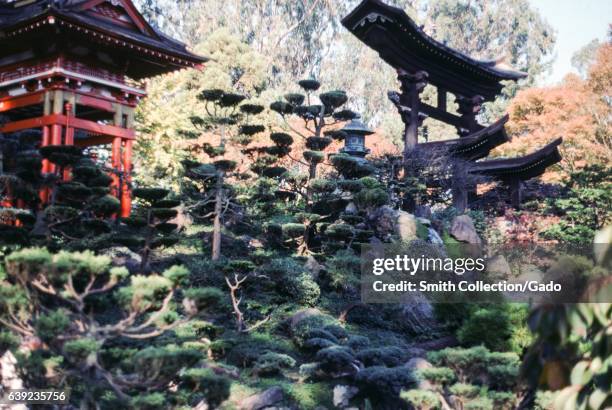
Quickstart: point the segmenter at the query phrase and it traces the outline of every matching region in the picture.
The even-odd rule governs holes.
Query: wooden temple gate
[[[131,207],[130,193],[133,143],[135,139],[134,116],[136,105],[146,94],[141,80],[150,77],[184,68],[199,68],[207,60],[188,52],[184,45],[158,32],[145,21],[130,0],[88,0],[65,2],[49,0],[34,0],[0,4],[0,115],[9,120],[0,125],[0,133],[7,135],[27,130],[40,132],[39,148],[50,145],[73,145],[81,147],[104,146],[110,148],[112,191],[121,200],[121,216],[129,215]],[[44,159],[42,169],[43,174],[57,172],[54,165]],[[40,196],[44,205],[48,200],[48,193],[43,191]],[[65,172],[64,179],[68,179],[70,174]]]
[[[488,126],[479,125],[477,118],[483,103],[494,100],[502,91],[504,81],[517,81],[528,74],[504,66],[495,61],[478,61],[437,41],[429,36],[401,9],[387,5],[379,0],[363,0],[351,13],[342,20],[342,24],[362,42],[377,52],[381,58],[397,71],[401,92],[390,92],[389,97],[396,106],[405,125],[404,138],[404,163],[407,170],[411,152],[417,148],[434,150],[442,147],[453,156],[471,162],[470,173],[490,177],[500,181],[510,187],[513,206],[519,207],[522,197],[522,188],[524,181],[542,174],[547,167],[561,160],[558,148],[562,139],[557,139],[533,153],[523,157],[482,161],[492,149],[508,141],[504,126],[508,119],[508,115]],[[427,116],[455,127],[459,138],[451,140],[419,143],[418,139],[419,129]],[[470,194],[475,194],[476,186],[461,186],[453,192],[454,205],[461,210],[467,208]],[[437,89],[437,99],[435,107],[420,100],[420,95],[428,84]],[[449,93],[454,95],[458,106],[458,114],[448,111],[447,97]]]

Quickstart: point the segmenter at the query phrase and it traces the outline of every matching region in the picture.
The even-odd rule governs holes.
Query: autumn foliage
[[[496,154],[504,156],[524,155],[560,136],[565,139],[561,149],[564,160],[559,167],[548,172],[544,179],[554,180],[567,175],[570,171],[579,169],[589,164],[606,164],[612,161],[612,146],[610,117],[611,107],[609,98],[612,88],[612,44],[607,44],[599,48],[596,60],[589,71],[587,78],[583,79],[575,75],[568,75],[561,84],[550,87],[530,88],[519,92],[509,108],[511,118],[507,129],[513,141],[498,148]]]

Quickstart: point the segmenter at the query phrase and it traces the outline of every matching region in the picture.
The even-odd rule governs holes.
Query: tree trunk
[[[219,260],[221,256],[221,236],[222,222],[221,220],[222,216],[223,198],[224,194],[223,189],[223,173],[220,172],[217,179],[216,188],[215,200],[214,221],[213,229],[212,252],[212,260],[215,261]]]
[[[212,251],[212,261],[218,261],[221,256],[221,240],[222,218],[224,194],[223,186],[224,182],[224,174],[222,171],[218,171],[217,179],[215,189],[215,198],[214,221],[213,228]],[[224,149],[225,145],[225,126],[222,124],[221,129],[220,142],[219,146]]]

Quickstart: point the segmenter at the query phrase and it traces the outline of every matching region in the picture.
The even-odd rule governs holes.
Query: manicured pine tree
[[[19,203],[21,209],[12,209],[13,218],[0,227],[5,234],[2,239],[5,243],[30,244],[44,245],[56,249],[60,247],[77,250],[84,249],[100,249],[110,246],[108,235],[112,229],[110,218],[119,211],[119,201],[110,194],[111,178],[95,163],[83,154],[80,148],[72,146],[46,146],[37,151],[30,148],[17,151],[11,173],[6,173],[3,179],[5,191],[10,191],[13,203]],[[43,175],[41,171],[43,159],[48,161],[57,168],[56,172]],[[41,208],[40,191],[45,191],[50,205]],[[69,180],[62,180],[61,175],[69,176]]]
[[[178,225],[169,221],[177,216],[178,212],[175,208],[181,204],[180,200],[168,198],[170,191],[162,188],[136,188],[132,192],[137,204],[129,218],[121,218],[122,226],[117,229],[113,237],[113,242],[123,245],[140,254],[141,259],[140,272],[151,273],[151,256],[153,250],[171,246],[177,243],[179,239],[176,233]]]
[[[111,267],[111,257],[94,255],[90,250],[80,253],[61,252],[54,255],[42,248],[31,248],[14,252],[6,257],[0,269],[0,325],[22,339],[29,340],[30,350],[17,352],[20,373],[28,388],[70,389],[70,405],[82,408],[174,408],[179,406],[194,407],[203,401],[214,409],[229,396],[229,382],[225,377],[215,374],[198,343],[197,330],[206,326],[208,316],[222,301],[223,293],[215,288],[184,288],[189,272],[183,266],[174,266],[159,274],[130,276],[125,267]]]
[[[246,178],[244,174],[236,171],[238,163],[224,157],[228,143],[245,148],[249,145],[255,135],[264,131],[265,126],[252,123],[253,117],[261,113],[264,109],[261,105],[247,103],[240,105],[247,98],[242,95],[217,89],[203,90],[197,98],[203,103],[205,115],[192,117],[191,121],[195,130],[183,131],[183,135],[194,139],[208,134],[219,138],[219,142],[216,146],[207,142],[202,144],[197,143],[192,146],[192,151],[205,153],[213,162],[203,163],[188,160],[183,162],[186,169],[185,176],[191,181],[186,187],[185,192],[190,199],[189,208],[195,217],[204,220],[213,220],[212,248],[212,260],[217,262],[221,257],[222,228],[224,217],[229,213],[237,213],[239,206],[234,199],[234,190],[226,182],[229,177]]]
[[[321,84],[317,80],[310,79],[298,81],[299,85],[306,94],[290,93],[284,96],[285,100],[272,103],[270,108],[280,115],[285,125],[294,133],[305,139],[307,150],[302,154],[308,166],[308,172],[310,180],[316,178],[318,165],[323,162],[325,158],[323,150],[331,144],[334,138],[341,138],[343,134],[333,130],[334,126],[342,122],[355,118],[355,113],[349,110],[339,110],[348,100],[346,93],[340,90],[326,92],[318,95],[318,104],[314,100],[313,93],[319,89]],[[292,125],[291,121],[292,117],[302,120],[307,133],[301,132]]]
[[[315,80],[303,80],[298,82],[305,94],[293,93],[286,94],[283,101],[276,101],[269,107],[280,115],[286,127],[305,140],[307,150],[303,152],[304,163],[308,168],[308,178],[302,178],[292,173],[285,176],[285,180],[288,184],[293,185],[293,191],[300,194],[305,203],[304,212],[299,213],[296,222],[282,224],[281,230],[288,244],[297,246],[298,253],[303,254],[309,253],[312,246],[316,246],[318,242],[317,233],[317,225],[330,217],[329,210],[324,206],[318,207],[321,213],[317,212],[317,205],[322,205],[335,188],[334,184],[324,179],[317,180],[317,166],[325,161],[324,150],[332,143],[333,139],[343,139],[345,135],[342,131],[335,129],[338,124],[356,118],[356,113],[347,109],[339,110],[347,102],[348,98],[345,92],[340,90],[326,92],[318,95],[318,103],[315,99],[313,94],[320,88],[320,83]],[[302,120],[305,132],[298,130],[292,122],[293,118]]]

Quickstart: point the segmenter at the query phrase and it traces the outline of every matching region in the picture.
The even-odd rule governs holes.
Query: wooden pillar
[[[518,178],[514,178],[510,181],[511,201],[512,205],[515,209],[519,210],[522,202],[522,194],[523,186],[522,181]]]
[[[121,188],[121,195],[120,199],[121,203],[121,217],[128,217],[131,212],[131,179],[132,163],[133,141],[125,138],[123,148],[123,154],[122,158],[123,164],[123,176]],[[122,106],[121,122],[123,122],[123,116],[125,116],[125,124],[121,124],[126,128],[131,130],[134,126],[134,108]]]
[[[119,137],[115,137],[112,142],[111,157],[111,163],[112,171],[111,175],[112,181],[112,185],[111,183],[113,193],[117,198],[121,198],[120,194],[121,184],[121,180],[120,175],[122,170],[121,167],[121,149],[122,139]]]
[[[123,168],[124,174],[121,189],[121,217],[128,217],[131,212],[131,192],[130,188],[131,184],[132,152],[133,140],[125,140],[124,146],[123,159]]]
[[[74,116],[74,105],[69,102],[65,104],[66,125],[65,128],[65,138],[64,145],[74,145],[74,133],[75,131],[71,124],[71,120]],[[63,179],[65,181],[71,180],[71,172],[68,168],[64,170]]]
[[[411,151],[415,148],[418,143],[418,130],[424,118],[420,113],[420,94],[424,89],[427,84],[428,73],[421,71],[412,74],[398,69],[398,78],[401,83],[401,92],[399,106],[401,110],[402,120],[405,124],[404,139],[404,159],[406,159]]]
[[[112,172],[111,177],[113,181],[112,184],[113,194],[119,199],[121,199],[121,185],[122,159],[121,155],[122,139],[119,137],[115,137],[112,143],[111,160]],[[114,125],[120,127],[123,125],[123,106],[120,104],[114,104]]]
[[[456,100],[459,106],[458,111],[461,115],[461,125],[458,129],[458,132],[461,137],[469,135],[477,131],[481,128],[476,119],[476,117],[481,110],[484,99],[483,97],[478,95],[471,97],[466,97],[458,95],[457,96]]]
[[[59,90],[55,90],[54,92],[52,110],[53,114],[62,114],[64,109],[64,104],[63,91]],[[51,134],[50,141],[51,145],[62,145],[62,125],[56,124],[51,126]],[[49,172],[55,172],[56,168],[54,164],[49,164]]]
[[[459,213],[464,213],[468,207],[468,190],[464,187],[461,187],[452,189],[453,201],[453,205]]]

